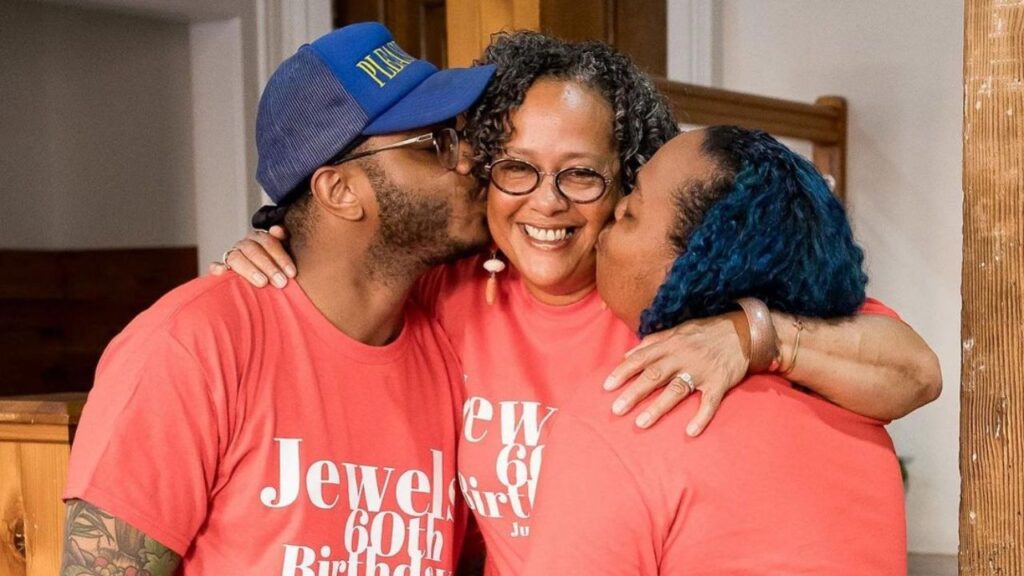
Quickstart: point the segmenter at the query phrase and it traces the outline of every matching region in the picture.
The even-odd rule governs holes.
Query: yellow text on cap
[[[386,83],[404,69],[407,65],[416,60],[400,48],[394,40],[376,49],[361,60],[355,65],[377,83],[378,87],[384,87]]]

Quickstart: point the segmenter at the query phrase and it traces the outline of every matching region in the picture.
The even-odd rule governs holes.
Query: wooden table
[[[66,480],[70,446],[86,397],[84,393],[0,398],[0,576],[51,576],[59,574],[64,524],[64,505],[60,497]]]

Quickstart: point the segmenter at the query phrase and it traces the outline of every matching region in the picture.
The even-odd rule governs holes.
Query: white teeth
[[[572,235],[566,228],[554,229],[545,229],[523,224],[523,226],[528,236],[536,240],[550,242],[554,242],[561,241]]]

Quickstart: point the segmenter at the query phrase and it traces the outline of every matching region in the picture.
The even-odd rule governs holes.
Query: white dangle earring
[[[505,262],[498,258],[497,253],[497,249],[492,249],[490,258],[483,263],[483,267],[490,275],[486,282],[485,295],[486,301],[488,305],[493,305],[496,299],[497,293],[497,274],[505,270],[506,266]]]

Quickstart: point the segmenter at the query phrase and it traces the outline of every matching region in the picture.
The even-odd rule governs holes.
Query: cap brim
[[[467,109],[480,98],[495,70],[493,64],[466,68],[442,70],[428,78],[397,103],[379,116],[362,131],[363,135],[377,135],[402,132],[439,123],[453,118]]]

